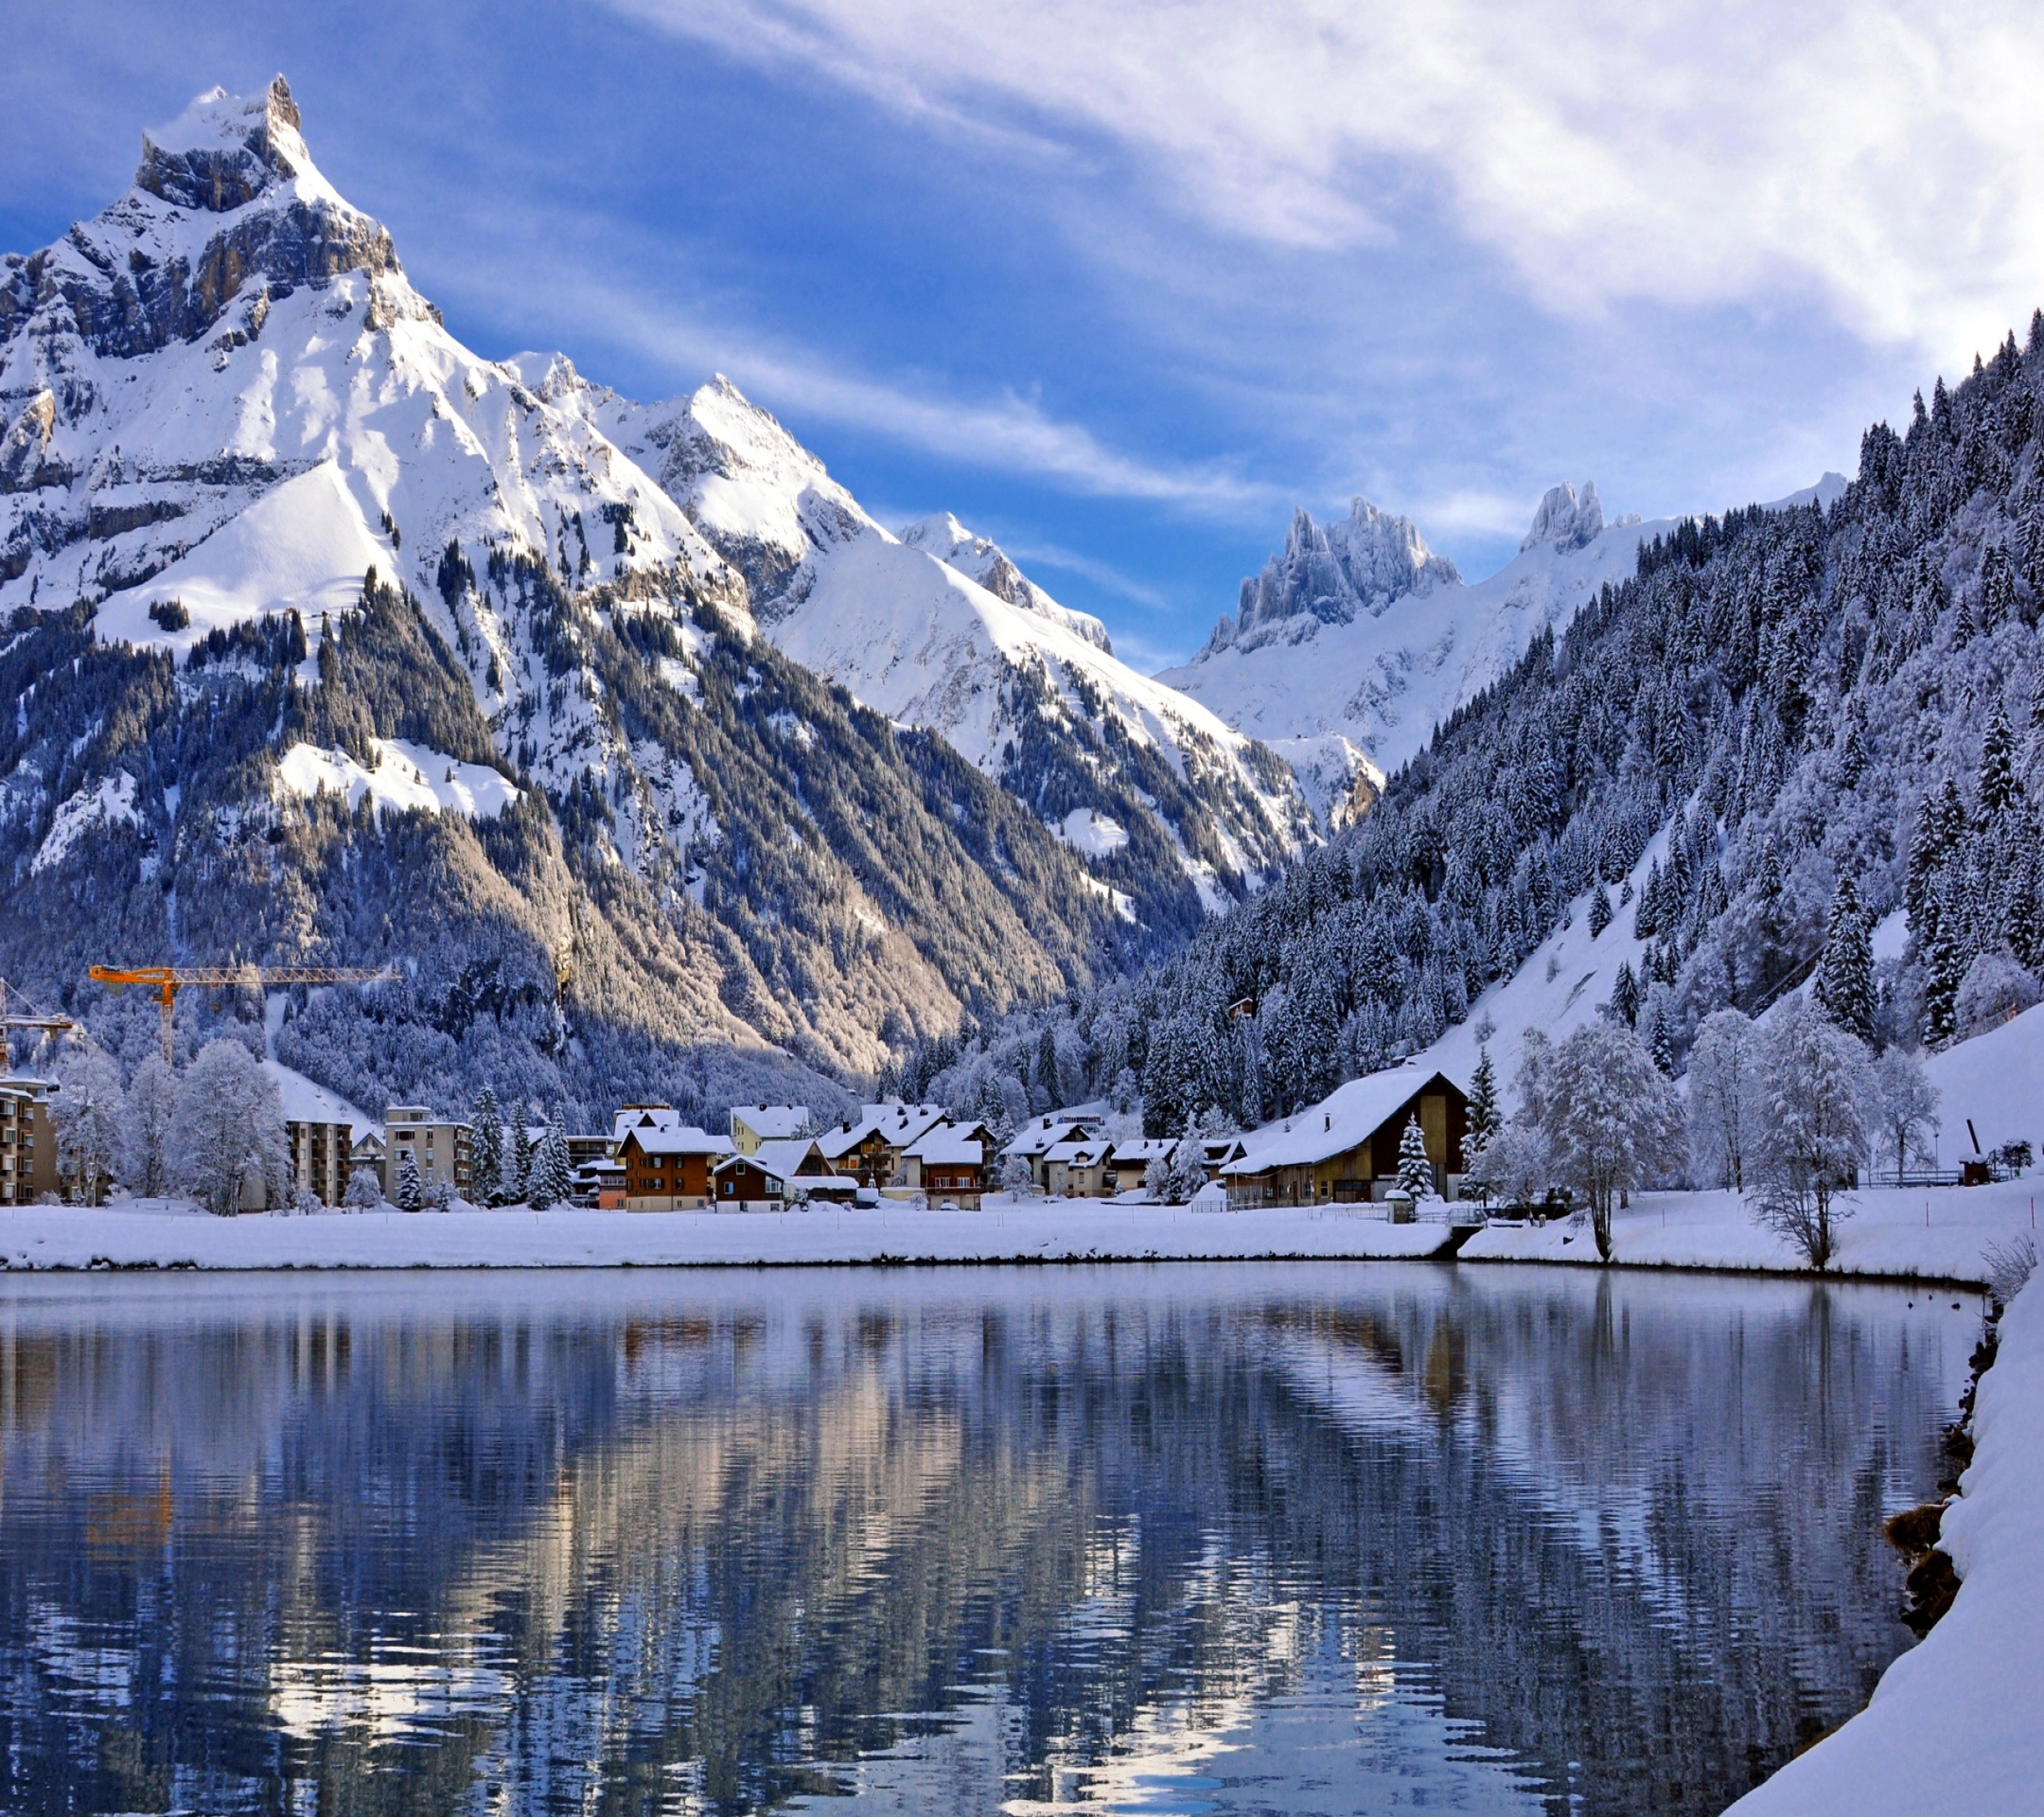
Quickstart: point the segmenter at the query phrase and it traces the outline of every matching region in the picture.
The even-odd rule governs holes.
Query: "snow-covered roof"
[[[835,1161],[874,1134],[890,1147],[904,1149],[947,1115],[941,1104],[864,1104],[860,1118],[849,1128],[836,1127],[817,1138],[826,1157]]]
[[[733,1152],[733,1145],[728,1138],[711,1134],[696,1126],[674,1124],[665,1126],[629,1129],[625,1137],[649,1157],[695,1155],[726,1155]]]
[[[926,1133],[907,1154],[926,1165],[979,1165],[984,1156],[984,1144],[966,1128],[954,1125],[943,1125]]]
[[[1162,1157],[1168,1157],[1176,1145],[1171,1138],[1145,1138],[1114,1143],[1111,1158],[1118,1167],[1135,1164],[1147,1165],[1150,1160]]]
[[[813,1153],[821,1154],[813,1138],[800,1138],[762,1142],[752,1155],[730,1155],[718,1163],[716,1171],[720,1172],[741,1161],[749,1161],[764,1173],[784,1179],[793,1179]]]
[[[1104,1160],[1113,1146],[1102,1138],[1062,1141],[1054,1144],[1045,1151],[1044,1158],[1048,1162],[1081,1166],[1094,1166]]]
[[[733,1105],[730,1112],[733,1133],[740,1124],[764,1141],[789,1138],[799,1136],[810,1126],[810,1111],[806,1105]]]
[[[1370,1138],[1412,1099],[1437,1082],[1454,1089],[1444,1073],[1402,1066],[1348,1082],[1323,1101],[1284,1120],[1291,1126],[1270,1125],[1244,1138],[1247,1153],[1223,1169],[1229,1175],[1254,1174],[1274,1167],[1311,1165],[1353,1149]]]
[[[1108,1111],[1103,1101],[1044,1114],[1026,1122],[1003,1151],[1004,1156],[1031,1158],[1043,1155],[1058,1143],[1079,1138],[1099,1137]]]
[[[679,1113],[669,1105],[626,1105],[615,1113],[613,1120],[613,1138],[621,1142],[629,1132],[636,1129],[655,1129],[678,1127],[680,1123]]]

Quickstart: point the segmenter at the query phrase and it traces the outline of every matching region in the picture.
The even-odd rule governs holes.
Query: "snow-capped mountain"
[[[996,546],[944,515],[923,520],[897,538],[874,521],[808,450],[721,377],[687,397],[642,407],[581,378],[561,356],[523,355],[509,363],[539,397],[580,417],[657,480],[715,552],[747,578],[758,625],[781,651],[835,680],[896,723],[933,731],[1066,839],[1126,918],[1158,934],[1183,931],[1261,880],[1314,837],[1313,814],[1288,767],[1199,703],[1120,662],[1098,619],[1061,606]]]
[[[1330,738],[1346,739],[1357,754],[1357,776],[1394,770],[1423,746],[1438,721],[1507,670],[1541,630],[1562,627],[1599,588],[1631,573],[1641,540],[1672,526],[1631,518],[1607,525],[1593,485],[1580,495],[1564,484],[1543,497],[1521,553],[1494,576],[1466,586],[1452,563],[1431,552],[1410,520],[1389,516],[1358,499],[1348,520],[1323,531],[1303,510],[1295,514],[1284,552],[1243,586],[1239,613],[1222,621],[1193,662],[1157,677],[1291,759],[1322,754]]]
[[[927,610],[929,588],[956,586],[1100,664],[1114,659],[1042,606],[1016,607],[879,529],[776,424],[722,383],[667,410],[643,411],[584,383],[565,362],[493,363],[462,345],[407,279],[389,235],[320,176],[283,79],[251,100],[215,92],[146,141],[134,187],[47,249],[0,262],[0,613],[9,613],[0,678],[16,708],[0,739],[0,966],[70,1001],[90,961],[394,955],[414,966],[404,992],[293,1004],[278,1054],[364,1103],[379,1089],[449,1099],[492,1051],[499,1088],[598,1106],[620,1087],[707,1103],[721,1087],[830,1099],[809,1066],[871,1072],[898,1043],[982,1006],[1061,990],[1130,941],[1103,860],[1062,836],[1074,808],[1111,818],[1123,795],[1023,805],[880,697],[865,712],[757,635],[756,598],[785,644],[840,550],[916,583],[906,609],[882,591],[871,637]],[[1265,842],[1247,842],[1234,876],[1284,848],[1288,778],[1278,777]],[[1188,900],[1201,856],[1233,855],[1221,833],[1170,863]],[[1239,774],[1247,742],[1189,707]],[[1189,734],[1160,764],[1197,772]]]

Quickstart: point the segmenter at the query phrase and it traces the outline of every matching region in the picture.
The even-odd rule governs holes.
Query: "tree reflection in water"
[[[1859,1704],[1906,1636],[1878,1518],[1930,1490],[1977,1315],[1869,1286],[1420,1265],[256,1280],[10,1279],[0,1306],[0,1809],[31,1811],[738,1811],[813,1799],[839,1809],[1371,1809],[1398,1795],[1474,1809],[1715,1810]]]

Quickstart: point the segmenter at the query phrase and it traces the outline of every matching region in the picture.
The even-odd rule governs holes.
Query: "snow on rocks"
[[[137,785],[126,770],[80,789],[59,806],[49,830],[30,865],[31,875],[59,864],[92,827],[118,822],[140,825],[134,803]]]
[[[278,760],[277,776],[280,789],[306,800],[326,793],[343,795],[351,810],[367,794],[379,818],[385,807],[399,810],[451,811],[471,819],[494,819],[518,799],[520,791],[492,767],[463,762],[407,741],[373,739],[376,766],[367,769],[346,750],[322,749],[302,743],[291,747]]]
[[[1741,1817],[1859,1817],[1877,1811],[1954,1811],[1976,1817],[2011,1817],[2037,1811],[2044,1788],[2044,1728],[2036,1721],[2036,1687],[2044,1679],[2044,1291],[2034,1281],[2013,1300],[2001,1321],[1998,1359],[1979,1383],[1974,1419],[1975,1458],[1961,1479],[1961,1496],[1945,1510],[1939,1538],[1962,1578],[1955,1602],[1923,1642],[1888,1667],[1865,1709],[1732,1808]]]

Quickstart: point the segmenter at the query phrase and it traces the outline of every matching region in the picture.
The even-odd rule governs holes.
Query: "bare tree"
[[[1930,1161],[1935,1154],[1926,1137],[1938,1128],[1936,1114],[1942,1094],[1927,1078],[1919,1056],[1891,1046],[1873,1062],[1870,1076],[1869,1115],[1883,1152],[1894,1155],[1896,1183],[1900,1187],[1909,1160]]]
[[[1797,1003],[1780,1012],[1766,1034],[1761,1064],[1765,1120],[1754,1170],[1759,1186],[1754,1209],[1756,1222],[1794,1244],[1815,1270],[1824,1270],[1836,1254],[1836,1226],[1852,1213],[1847,1193],[1869,1152],[1864,1120],[1870,1090],[1870,1060],[1863,1044],[1809,1005]]]

